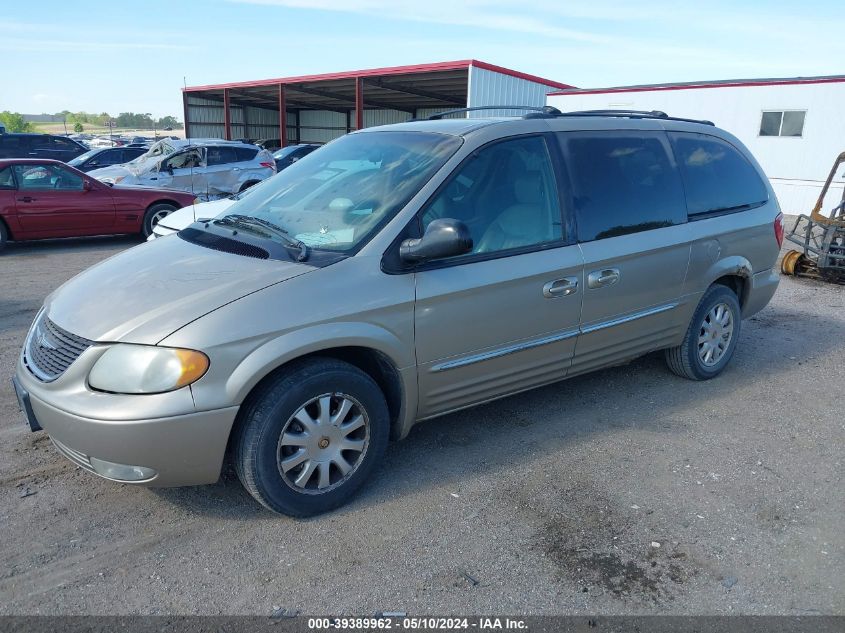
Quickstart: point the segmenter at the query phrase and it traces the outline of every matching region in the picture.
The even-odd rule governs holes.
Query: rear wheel
[[[178,209],[175,206],[168,203],[160,203],[150,206],[146,211],[143,222],[142,233],[144,237],[148,237],[152,233],[155,226],[164,218]]]
[[[707,380],[720,374],[728,364],[735,350],[741,327],[741,309],[735,293],[728,287],[716,283],[707,290],[698,305],[681,345],[666,350],[665,355],[668,366],[677,375],[693,380]]]
[[[237,473],[244,486],[256,500],[275,512],[300,517],[326,512],[348,501],[382,459],[389,437],[389,415],[384,395],[370,376],[350,364],[336,360],[315,358],[295,363],[271,379],[249,398],[244,405],[235,438],[234,460]]]

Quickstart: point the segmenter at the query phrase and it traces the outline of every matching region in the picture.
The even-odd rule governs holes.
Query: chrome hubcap
[[[730,345],[734,328],[733,314],[729,305],[721,303],[713,307],[705,317],[701,325],[698,341],[698,351],[701,362],[706,366],[714,366],[721,360]]]
[[[321,395],[302,405],[286,423],[278,443],[278,469],[286,484],[300,493],[321,494],[342,485],[355,471],[362,461],[367,451],[369,439],[369,422],[366,412],[360,403],[349,395],[337,393]]]
[[[152,216],[151,221],[151,226],[155,227],[160,221],[172,213],[171,211],[163,210],[157,212]]]

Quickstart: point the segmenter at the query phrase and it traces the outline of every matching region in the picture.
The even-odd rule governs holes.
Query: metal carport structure
[[[548,93],[573,86],[475,60],[454,61],[211,85],[185,87],[183,91],[185,130],[187,138],[210,137],[233,139],[281,138],[283,144],[306,142],[326,142],[348,132],[370,126],[394,123],[448,109],[502,104],[544,106]],[[511,114],[506,111],[483,112],[483,116]]]

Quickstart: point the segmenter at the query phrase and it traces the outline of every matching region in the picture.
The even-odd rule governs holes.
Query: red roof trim
[[[183,92],[218,90],[228,88],[244,88],[274,85],[324,81],[362,77],[382,76],[467,69],[472,66],[489,70],[560,89],[569,89],[573,86],[476,60],[471,59],[453,61],[358,70],[323,74],[276,78],[272,79],[183,87]]]
[[[565,96],[589,94],[605,94],[639,92],[666,91],[696,89],[702,89],[736,87],[750,87],[784,85],[837,83],[845,82],[845,78],[820,78],[814,79],[774,80],[752,81],[740,81],[715,84],[694,84],[659,86],[627,87],[602,89],[579,89],[553,92],[548,96]]]

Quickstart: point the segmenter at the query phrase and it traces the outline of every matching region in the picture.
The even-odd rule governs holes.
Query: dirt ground
[[[137,243],[134,238],[106,238],[9,246],[0,264],[0,614],[269,614],[279,607],[310,614],[373,614],[384,610],[423,614],[844,614],[845,582],[842,388],[845,383],[845,287],[785,277],[770,307],[744,323],[733,365],[719,378],[702,384],[685,381],[667,372],[660,354],[422,424],[405,441],[392,445],[382,468],[350,506],[307,522],[272,515],[252,500],[230,473],[215,485],[186,489],[153,490],[113,484],[80,470],[57,453],[44,433],[32,433],[25,427],[9,382],[26,330],[45,296],[63,281],[92,264]]]

